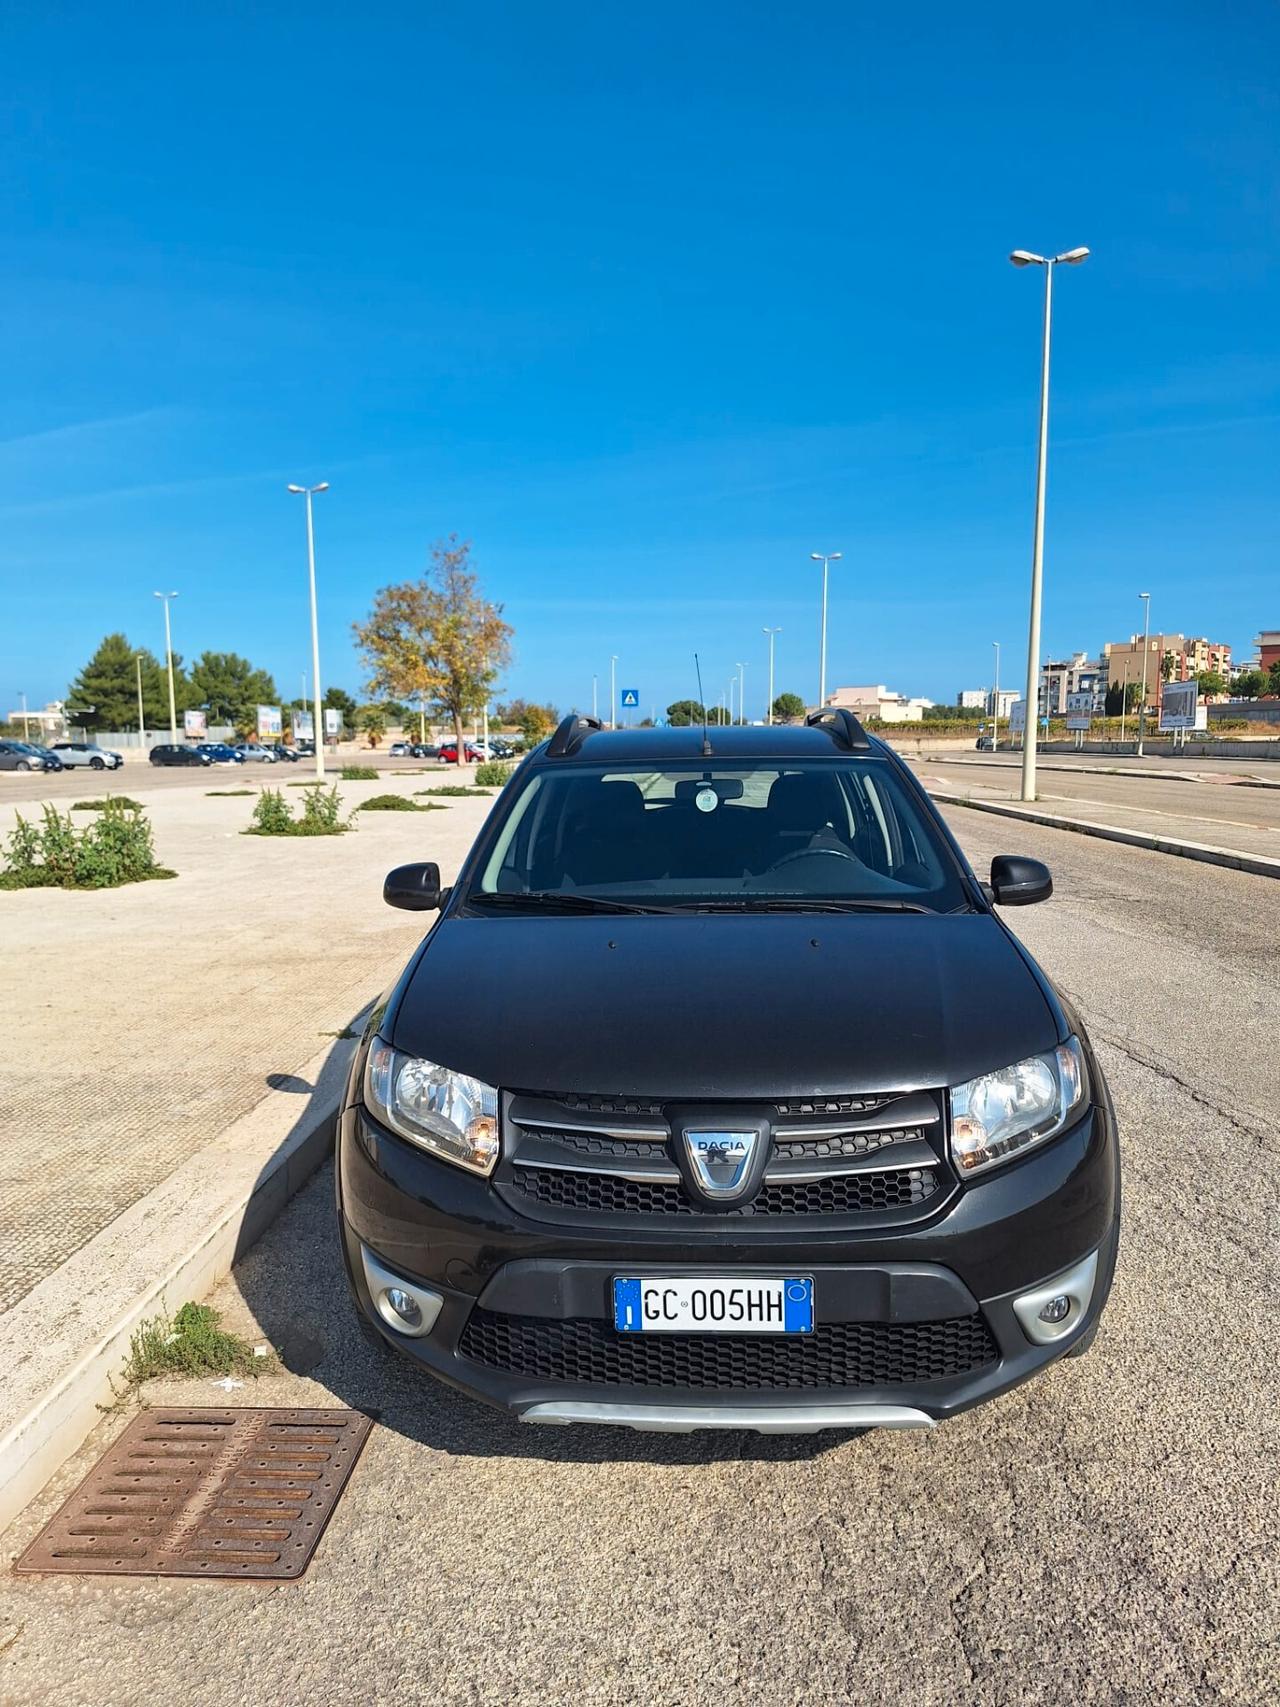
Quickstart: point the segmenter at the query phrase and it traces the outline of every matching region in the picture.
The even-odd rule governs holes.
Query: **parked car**
[[[45,771],[58,771],[64,769],[61,756],[48,746],[32,743],[24,743],[32,753],[38,755],[44,762]]]
[[[458,759],[456,740],[440,746],[436,754],[439,763],[456,764]],[[478,746],[467,741],[465,750],[466,754],[466,763],[483,762],[484,755]]]
[[[251,743],[243,743],[236,746],[234,750],[242,762],[265,762],[273,764],[277,762],[277,755],[274,747]]]
[[[501,760],[512,759],[515,755],[516,749],[509,741],[496,737],[490,744],[492,757]]]
[[[287,744],[276,744],[275,751],[277,758],[280,762],[297,762],[301,755],[299,750]]]
[[[16,740],[0,739],[0,770],[28,771],[43,771],[46,767],[46,761],[37,749],[26,743]],[[55,765],[47,768],[60,768]]]
[[[222,742],[202,742],[197,744],[196,750],[207,755],[212,763],[236,764],[242,762],[239,752],[232,745]]]
[[[1088,1349],[1111,1288],[1119,1230],[1118,1142],[1112,1100],[1079,1015],[1005,923],[1001,909],[1047,900],[1052,877],[1038,860],[1000,854],[980,881],[908,765],[847,712],[825,709],[798,726],[602,731],[597,721],[568,717],[502,795],[449,888],[432,862],[400,866],[384,880],[388,903],[439,917],[364,1031],[343,1101],[336,1158],[341,1249],[364,1328],[429,1373],[530,1423],[610,1423],[645,1429],[929,1427]],[[519,1027],[492,1024],[497,988]]]
[[[209,754],[196,746],[179,744],[161,744],[151,748],[149,758],[151,764],[160,766],[189,765],[209,766],[214,762]]]
[[[58,755],[63,768],[87,767],[96,770],[116,769],[123,765],[123,756],[118,752],[101,748],[96,743],[60,741],[52,744],[51,750]]]
[[[413,757],[413,747],[411,743],[404,741],[396,741],[391,744],[388,750],[389,757]]]

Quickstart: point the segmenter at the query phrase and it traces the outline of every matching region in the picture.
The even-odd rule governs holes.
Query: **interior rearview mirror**
[[[991,864],[990,884],[995,903],[1006,906],[1030,905],[1048,899],[1053,893],[1052,877],[1047,866],[1038,860],[1018,855],[996,855]]]
[[[441,905],[441,883],[439,866],[433,862],[420,862],[399,866],[388,873],[384,880],[383,899],[389,905],[407,910],[435,910]]]

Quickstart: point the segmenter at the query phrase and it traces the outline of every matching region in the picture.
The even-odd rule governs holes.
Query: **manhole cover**
[[[370,1418],[346,1409],[227,1409],[152,1409],[135,1418],[15,1565],[22,1572],[289,1579],[305,1571],[372,1426]]]

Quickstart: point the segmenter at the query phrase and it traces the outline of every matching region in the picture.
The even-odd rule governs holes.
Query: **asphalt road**
[[[7,1580],[0,1590],[0,1701],[74,1704],[348,1702],[503,1704],[1009,1704],[1274,1702],[1280,1683],[1280,1526],[1276,1500],[1278,1353],[1276,1041],[1280,1036],[1280,885],[957,809],[948,813],[979,870],[1000,850],[1046,857],[1058,881],[1054,901],[1011,917],[1043,962],[1086,1012],[1121,1118],[1126,1197],[1120,1273],[1102,1333],[1091,1354],[931,1433],[802,1439],[532,1430],[437,1388],[364,1347],[348,1316],[333,1244],[329,1171],[311,1183],[217,1295],[232,1325],[283,1348],[287,1368],[235,1392],[231,1402],[348,1404],[375,1410],[381,1419],[305,1580],[285,1588],[86,1579]],[[6,1539],[23,1545],[121,1424],[114,1417]],[[228,1402],[207,1383],[151,1388],[152,1403]]]

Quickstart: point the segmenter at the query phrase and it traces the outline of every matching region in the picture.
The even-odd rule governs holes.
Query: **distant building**
[[[1231,646],[1199,637],[1188,638],[1180,633],[1150,635],[1147,645],[1146,677],[1148,698],[1158,705],[1164,680],[1187,681],[1209,671],[1218,672],[1229,679],[1233,671]],[[1120,686],[1124,681],[1141,683],[1143,676],[1143,636],[1134,634],[1128,642],[1106,643],[1104,653],[1110,686]],[[1168,676],[1164,670],[1165,660],[1171,656],[1172,661]]]
[[[991,691],[983,689],[961,690],[958,703],[961,709],[972,709],[987,710]]]
[[[1257,666],[1266,674],[1275,663],[1280,662],[1280,629],[1270,631],[1263,631],[1255,638],[1254,643],[1258,650]]]
[[[21,725],[27,733],[23,738],[29,738],[41,745],[45,739],[56,739],[65,737],[69,726],[63,702],[54,701],[48,704],[42,709],[29,708],[25,711],[20,708],[9,712],[8,721],[11,726]]]
[[[1090,659],[1085,652],[1077,652],[1069,660],[1045,662],[1041,669],[1040,702],[1042,714],[1058,716],[1065,714],[1069,695],[1088,693],[1092,696],[1094,710],[1101,712],[1104,706],[1107,680],[1106,667],[1103,662]]]
[[[993,689],[974,689],[961,691],[959,704],[962,709],[978,709],[989,715],[997,715],[1002,719],[1007,719],[1012,705],[1021,696],[1016,689],[999,689],[999,706],[995,706],[995,693]]]
[[[935,703],[925,698],[908,698],[879,684],[838,688],[827,696],[826,705],[850,710],[860,718],[874,718],[886,723],[922,722],[924,711]]]

